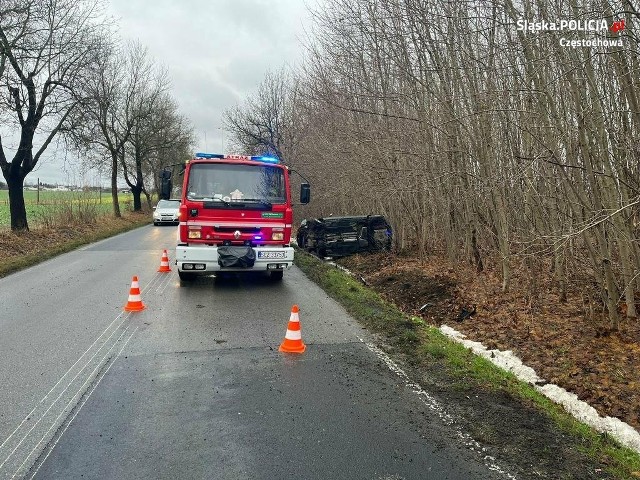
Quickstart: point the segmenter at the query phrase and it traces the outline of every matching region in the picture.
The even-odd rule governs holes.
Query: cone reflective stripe
[[[170,272],[171,270],[169,265],[169,261],[168,256],[166,248],[163,252],[163,254],[161,259],[161,263],[159,269],[156,271],[161,272]]]
[[[297,305],[294,305],[291,310],[291,314],[286,333],[285,338],[279,348],[279,351],[291,353],[304,353],[306,346],[302,341],[300,324],[299,319],[299,309]]]
[[[128,301],[124,308],[125,311],[140,311],[147,307],[142,303],[141,298],[138,277],[134,276],[132,280]]]

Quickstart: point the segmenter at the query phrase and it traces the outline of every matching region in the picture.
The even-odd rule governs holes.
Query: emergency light
[[[275,164],[280,163],[278,159],[274,157],[260,156],[253,156],[252,155],[251,160],[255,160],[267,163],[271,163]]]
[[[279,164],[279,159],[274,157],[264,156],[257,156],[235,155],[214,154],[210,153],[205,153],[199,152],[195,154],[195,158],[208,159],[221,159],[242,160],[257,161],[265,163],[275,164]]]

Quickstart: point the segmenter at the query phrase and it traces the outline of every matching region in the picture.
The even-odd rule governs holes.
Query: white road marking
[[[95,345],[100,339],[123,314],[122,311],[105,329],[88,348],[64,374],[41,400],[13,431],[0,445],[0,453],[4,446],[30,417],[35,411],[49,396],[54,390],[72,370],[82,359]],[[6,460],[0,465],[0,469],[5,464]]]
[[[170,285],[172,282],[173,276],[170,272],[169,274],[163,274],[163,278],[164,277],[156,289],[156,293],[163,294],[169,284]]]
[[[14,454],[23,443],[29,438],[30,434],[56,404],[73,383],[87,367],[98,354],[107,344],[107,343],[124,323],[127,319],[127,315],[113,331],[105,341],[85,363],[82,367],[46,409],[45,411],[40,414],[38,419],[24,435],[5,459],[0,466],[0,470]],[[112,349],[122,336],[122,333],[120,336],[113,344],[102,358],[94,370],[87,378],[81,387],[83,390],[85,384],[90,380],[96,369],[101,368],[102,363]],[[65,412],[69,404],[68,403],[50,426],[45,436],[50,432],[52,428],[56,426],[59,419]],[[31,451],[14,474],[14,477],[31,455],[35,449],[39,446],[42,441],[42,438]],[[79,360],[83,358],[85,354],[83,354],[77,362],[73,364],[76,365]],[[78,394],[76,393],[72,398],[72,400]],[[129,327],[128,325],[124,331],[126,331]],[[60,410],[55,410],[54,414]],[[120,317],[121,313],[117,318]],[[59,381],[56,385],[60,383]],[[23,421],[21,425],[25,422]]]
[[[468,434],[462,431],[453,418],[436,399],[431,396],[418,384],[412,381],[400,366],[397,365],[386,353],[376,346],[361,339],[358,339],[368,347],[387,367],[404,381],[406,387],[410,388],[419,397],[423,403],[439,417],[445,424],[453,427],[458,437],[462,440],[466,447],[481,454],[485,465],[489,470],[494,471],[505,476],[507,479],[516,480],[515,476],[507,472],[502,468],[496,464],[496,460],[493,456],[486,454],[487,449],[481,445]]]
[[[152,278],[151,281],[146,284],[144,288],[141,289],[141,292],[145,292],[145,291],[153,288],[154,284],[159,282],[161,277],[160,276],[158,272],[156,272]]]
[[[39,470],[51,453],[82,408],[86,403],[106,374],[117,360],[131,339],[139,329],[138,325],[124,343],[118,353],[109,364],[105,370],[95,382],[89,393],[87,394],[82,402],[76,410],[73,416],[65,426],[63,430],[55,441],[50,447],[45,457],[39,464],[31,478],[32,479],[35,477]],[[123,333],[120,338],[126,333],[126,328]]]

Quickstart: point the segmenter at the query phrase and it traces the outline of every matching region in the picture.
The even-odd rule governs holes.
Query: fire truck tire
[[[274,271],[270,272],[270,276],[272,280],[277,281],[281,281],[283,278],[284,271],[280,270],[281,271]]]
[[[178,270],[178,275],[181,281],[191,281],[195,280],[196,276],[194,273],[179,271]]]

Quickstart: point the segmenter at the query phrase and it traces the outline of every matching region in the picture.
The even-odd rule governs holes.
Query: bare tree
[[[111,168],[111,191],[115,217],[121,217],[118,195],[118,177],[124,166],[126,146],[136,126],[147,120],[166,86],[166,77],[158,73],[146,50],[139,44],[132,44],[124,47],[114,45],[106,46],[96,58],[80,96],[81,106],[75,119],[78,126],[73,133],[76,146],[90,148],[97,145],[106,156]],[[138,199],[143,186],[137,187]]]
[[[272,154],[283,160],[295,147],[297,129],[292,128],[291,124],[296,100],[296,90],[295,83],[287,71],[283,70],[277,73],[268,73],[258,88],[256,95],[248,98],[241,104],[225,113],[225,126],[230,135],[230,142],[248,153],[259,155],[264,154]]]
[[[12,123],[11,130],[19,134],[19,144],[11,162],[7,158],[6,148],[0,136],[0,167],[9,187],[11,226],[12,230],[29,230],[23,194],[24,179],[34,169],[42,155],[56,135],[65,129],[71,113],[77,104],[75,92],[84,77],[87,64],[92,60],[102,41],[102,24],[97,20],[99,0],[4,0],[0,9],[0,81],[7,95],[2,97],[2,109],[11,113]]]
[[[156,89],[147,91],[145,95],[147,100],[144,104],[144,108],[149,108],[149,114],[140,114],[137,119],[128,142],[127,152],[122,163],[125,176],[125,180],[130,187],[134,197],[134,212],[141,209],[141,193],[145,194],[148,203],[150,203],[150,196],[145,186],[145,181],[151,176],[152,185],[156,188],[159,171],[166,165],[178,163],[187,159],[190,146],[193,140],[193,134],[185,119],[180,116],[175,102],[166,94],[162,94],[157,84]]]
[[[635,294],[640,276],[638,150],[640,66],[637,31],[638,14],[629,0],[576,0],[565,2],[552,0],[471,2],[464,0],[326,0],[314,14],[315,33],[304,68],[297,75],[295,120],[283,126],[294,131],[297,163],[310,173],[318,196],[308,212],[317,215],[379,211],[391,217],[399,248],[413,248],[422,257],[429,251],[446,254],[451,261],[470,261],[479,269],[499,268],[505,291],[511,288],[514,263],[521,263],[529,273],[525,285],[530,305],[535,306],[544,265],[551,266],[561,300],[567,298],[567,279],[581,271],[592,274],[611,329],[616,330],[621,310],[629,317],[635,317]],[[570,49],[560,44],[561,34],[532,34],[515,28],[519,20],[606,19],[608,23],[625,16],[627,28],[622,32],[602,31],[591,34],[589,40],[616,44]],[[300,118],[304,136],[297,128]]]

